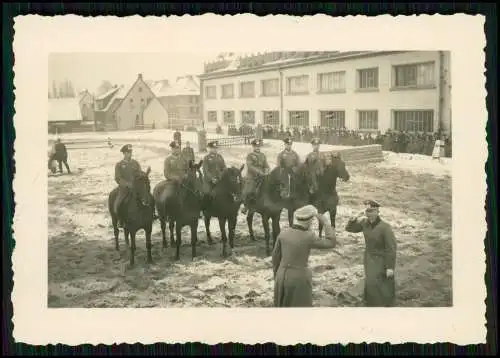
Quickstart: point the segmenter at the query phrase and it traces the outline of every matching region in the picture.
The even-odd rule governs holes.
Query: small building
[[[149,103],[145,109],[143,115],[144,126],[150,128],[170,128],[169,116],[166,110],[160,102],[155,96]]]
[[[261,124],[267,126],[289,128],[295,127],[312,129],[316,127],[339,128],[369,132],[384,132],[389,129],[411,132],[436,132],[441,129],[445,133],[451,134],[451,80],[449,51],[358,51],[346,52],[333,51],[329,52],[276,52],[219,59],[205,65],[204,74],[200,76],[201,84],[201,104],[202,122],[207,130],[214,130],[218,126],[223,127]]]
[[[95,127],[97,131],[112,130],[117,128],[115,116],[115,110],[120,102],[119,98],[115,97],[122,88],[115,85],[115,86],[106,92],[95,97],[94,107],[94,111]]]
[[[86,125],[95,126],[94,109],[94,101],[93,97],[88,90],[85,89],[78,94],[78,99],[82,114],[82,123]]]
[[[200,103],[200,85],[197,77],[192,75],[180,76],[173,81],[165,80],[151,81],[151,87],[156,96],[167,112],[169,119],[169,127],[179,129],[185,128],[191,126],[198,126],[201,124]]]
[[[65,133],[92,129],[92,127],[88,128],[83,124],[81,108],[80,107],[79,98],[50,98],[48,101],[48,133]]]

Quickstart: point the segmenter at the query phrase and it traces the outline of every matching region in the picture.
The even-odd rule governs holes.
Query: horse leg
[[[319,231],[319,235],[320,239],[322,237],[323,225],[320,221],[318,224]],[[322,212],[321,214],[323,214]]]
[[[136,241],[136,233],[135,231],[131,231],[130,234],[131,241],[130,250],[130,266],[133,267],[135,263],[135,259]]]
[[[253,222],[254,212],[250,210],[249,210],[247,214],[247,222],[249,231],[250,239],[255,242],[255,238],[253,228]]]
[[[289,226],[291,227],[293,224],[293,217],[294,211],[291,207],[287,210],[288,214],[288,218]]]
[[[213,242],[211,235],[210,228],[210,223],[211,217],[207,214],[208,215],[204,215],[204,220],[206,231],[207,243],[212,246]]]
[[[160,223],[162,234],[162,244],[165,249],[167,247],[166,234],[166,223],[164,219],[162,218],[160,218]]]
[[[170,241],[170,243],[172,247],[175,246],[174,233],[175,221],[172,219],[170,219],[169,222]]]
[[[194,259],[197,255],[196,250],[197,240],[197,238],[198,218],[195,218],[190,226],[191,232],[191,237],[192,255],[192,259]]]
[[[221,235],[222,243],[222,256],[225,257],[227,256],[227,243],[226,224],[226,219],[224,218],[218,218]]]
[[[272,225],[273,243],[273,249],[275,245],[277,238],[280,233],[280,214],[277,215],[272,217]]]
[[[115,247],[116,250],[119,251],[119,234],[118,221],[117,217],[113,215],[112,218],[112,222],[114,235]]]
[[[237,218],[235,215],[234,217],[230,217],[228,220],[229,238],[229,244],[231,249],[235,248],[234,247],[235,227],[236,229]]]
[[[175,258],[176,260],[180,260],[180,250],[182,239],[182,226],[179,224],[181,223],[175,223],[176,239],[176,254]]]
[[[147,261],[148,263],[152,263],[153,262],[152,255],[152,242],[151,238],[152,230],[152,223],[150,227],[149,225],[145,230],[146,243],[147,253]]]
[[[336,226],[336,220],[337,208],[336,206],[332,208],[331,207],[329,214],[330,212],[330,217],[331,225],[334,229]]]
[[[124,231],[125,243],[128,248],[130,246],[129,237],[130,231],[125,226]]]
[[[270,254],[270,249],[269,245],[270,237],[269,216],[268,215],[262,215],[262,223],[264,231],[265,240],[266,244],[266,255],[269,256]]]

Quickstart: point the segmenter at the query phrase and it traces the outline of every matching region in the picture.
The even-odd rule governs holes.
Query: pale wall
[[[143,113],[144,125],[149,126],[155,123],[155,128],[168,128],[169,120],[168,115],[166,111],[160,102],[155,98],[150,103],[146,108]]]
[[[156,97],[153,93],[142,79],[138,79],[134,84],[116,111],[117,126],[119,130],[124,130],[131,129],[136,127],[136,116],[141,117],[143,111],[147,105],[147,99],[150,98],[152,99]],[[130,105],[130,98],[133,98],[133,106]],[[138,88],[143,88],[141,93]],[[140,103],[145,103],[143,108]],[[142,98],[145,102],[140,102]]]
[[[293,68],[283,69],[283,110],[284,128],[288,125],[288,110],[309,110],[310,128],[319,124],[319,110],[344,110],[347,129],[358,129],[357,110],[378,110],[379,124],[379,130],[384,132],[391,127],[392,119],[392,110],[399,109],[434,109],[434,128],[438,129],[439,113],[439,51],[424,51],[404,53],[334,62]],[[280,110],[280,97],[262,97],[260,80],[280,77],[277,70],[232,77],[213,79],[204,79],[203,84],[203,117],[208,128],[216,126],[216,124],[207,122],[207,112],[213,110],[217,111],[219,124],[223,127],[222,118],[222,110],[236,110],[236,124],[239,125],[240,115],[239,111],[246,110],[256,110],[256,122],[261,124],[261,113],[265,110]],[[397,65],[423,62],[435,61],[435,88],[423,89],[391,90],[392,76],[392,66]],[[345,79],[346,87],[345,93],[323,94],[317,93],[317,87],[318,74],[336,71],[346,71]],[[375,92],[356,92],[356,69],[379,67],[379,89]],[[309,95],[286,95],[286,77],[309,74]],[[256,98],[239,98],[239,81],[255,81]],[[221,85],[233,82],[235,90],[235,99],[221,99]],[[205,99],[205,86],[217,85],[217,99]],[[445,106],[445,112],[450,112]]]

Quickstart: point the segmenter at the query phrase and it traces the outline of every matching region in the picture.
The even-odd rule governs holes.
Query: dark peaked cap
[[[366,200],[362,203],[368,207],[366,208],[379,208],[380,206],[381,205],[377,202],[373,200],[369,199],[370,200]]]
[[[120,150],[122,153],[131,152],[132,150],[132,146],[131,144],[127,144],[123,146],[122,146]]]
[[[218,142],[216,141],[210,141],[207,145],[207,147],[212,148],[217,148],[218,146]]]
[[[178,148],[179,146],[178,142],[177,141],[174,141],[170,142],[170,147],[173,148]]]

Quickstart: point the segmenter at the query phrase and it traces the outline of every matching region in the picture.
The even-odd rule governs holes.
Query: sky
[[[106,80],[117,85],[128,85],[133,83],[137,77],[138,73],[142,73],[145,80],[171,79],[189,74],[198,75],[203,72],[203,63],[216,59],[217,53],[198,53],[58,53],[50,54],[48,67],[49,86],[51,86],[54,80],[59,83],[67,79],[71,81],[77,92],[87,88],[90,92],[95,92],[102,81]]]

